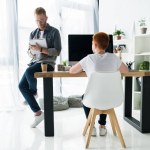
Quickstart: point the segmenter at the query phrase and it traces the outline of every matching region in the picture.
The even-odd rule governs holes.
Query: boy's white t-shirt
[[[102,54],[92,54],[88,55],[85,57],[80,61],[79,62],[83,70],[84,71],[85,71],[88,77],[92,74],[91,73],[95,72],[112,71],[118,71],[118,69],[119,69],[122,62],[115,54],[111,53],[106,53]]]

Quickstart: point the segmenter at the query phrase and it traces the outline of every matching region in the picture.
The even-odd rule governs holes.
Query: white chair
[[[122,146],[124,148],[126,147],[117,119],[114,109],[115,107],[120,106],[124,99],[124,96],[122,86],[121,76],[120,72],[94,72],[90,77],[88,83],[85,94],[84,93],[83,104],[86,106],[90,108],[91,108],[86,124],[83,132],[84,137],[89,127],[89,131],[86,143],[86,148],[90,147],[89,146],[91,136],[95,120],[96,116],[96,115],[103,114],[108,114],[110,119],[110,121],[114,135],[116,135],[116,131]]]

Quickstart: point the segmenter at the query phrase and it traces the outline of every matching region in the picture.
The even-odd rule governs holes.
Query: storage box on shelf
[[[120,53],[116,53],[116,55],[120,57],[120,54],[121,56],[121,58],[124,63],[130,63],[134,61],[134,56],[132,50],[133,50],[132,46],[133,40],[131,39],[127,39],[115,40],[114,38],[114,49],[117,47],[121,47],[121,54]]]

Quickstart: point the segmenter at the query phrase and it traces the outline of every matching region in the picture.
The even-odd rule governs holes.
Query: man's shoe
[[[38,94],[37,92],[34,96],[35,100],[36,99],[38,98]]]
[[[107,129],[105,128],[99,128],[99,135],[101,136],[105,136],[107,133]]]
[[[33,116],[35,117],[34,121],[31,126],[31,128],[34,128],[40,123],[44,120],[44,113],[42,112],[41,111],[41,115],[37,116]]]
[[[23,105],[28,105],[28,103],[25,99],[25,101],[23,101]]]
[[[95,137],[96,135],[96,128],[94,126],[92,132],[91,136]]]

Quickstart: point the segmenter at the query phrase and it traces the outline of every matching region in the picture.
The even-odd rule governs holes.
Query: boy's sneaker
[[[45,113],[41,112],[41,115],[37,116],[33,116],[35,117],[34,121],[31,125],[31,128],[34,128],[40,123],[44,120],[44,114]]]
[[[101,136],[105,136],[107,133],[107,129],[105,128],[99,128],[99,135]]]
[[[97,128],[93,127],[92,134],[90,135],[95,137],[96,135],[96,129]]]

